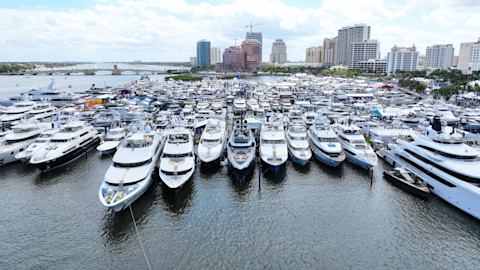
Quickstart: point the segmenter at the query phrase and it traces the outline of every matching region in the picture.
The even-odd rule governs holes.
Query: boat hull
[[[293,162],[301,166],[305,166],[309,161],[311,159],[303,159],[299,157],[296,156],[289,151],[289,155],[292,161]]]
[[[338,167],[345,159],[345,153],[342,151],[339,158],[332,158],[321,151],[318,147],[313,144],[311,144],[311,148],[313,153],[313,156],[319,161],[328,166],[333,167]]]
[[[399,178],[394,176],[391,172],[384,171],[383,175],[384,175],[385,179],[395,186],[407,192],[426,199],[430,197],[430,192],[428,189],[426,190],[419,189],[419,188],[412,184],[409,184],[403,181]]]
[[[369,162],[367,162],[360,160],[354,156],[350,155],[351,154],[346,153],[346,160],[349,162],[362,168],[368,170],[375,167],[376,165],[376,164]]]
[[[100,138],[96,137],[95,136],[94,140],[89,143],[84,147],[86,148],[80,147],[58,158],[39,163],[31,163],[39,169],[43,171],[49,170],[63,166],[79,158],[85,154],[89,151],[94,148],[100,144]]]

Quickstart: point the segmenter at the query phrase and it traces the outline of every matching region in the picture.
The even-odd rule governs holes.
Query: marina
[[[255,80],[223,80],[208,78],[202,82],[165,81],[163,75],[120,77],[124,81],[110,87],[93,87],[89,76],[81,77],[83,89],[62,89],[67,101],[59,104],[44,117],[31,117],[39,132],[21,122],[36,105],[49,101],[20,101],[30,110],[19,110],[20,118],[12,119],[9,112],[0,116],[4,134],[1,147],[11,145],[20,128],[35,135],[25,135],[13,156],[21,162],[3,158],[0,168],[0,194],[8,204],[0,214],[1,234],[6,236],[3,256],[11,259],[1,263],[0,268],[25,267],[88,268],[147,268],[137,237],[142,239],[147,257],[154,269],[177,268],[427,268],[476,268],[480,244],[480,190],[477,170],[480,158],[478,135],[460,128],[460,108],[428,98],[420,102],[397,86],[374,88],[370,79],[351,79],[295,74],[281,77],[259,77]],[[393,167],[405,168],[420,178],[432,194],[428,200],[411,195],[387,182],[382,175]],[[12,90],[0,94],[4,99],[25,92]],[[45,86],[51,77],[38,76]],[[410,119],[417,119],[416,125],[407,126]],[[397,96],[386,103],[383,97]],[[468,125],[479,123],[471,117]],[[43,248],[46,244],[50,247],[48,254]]]

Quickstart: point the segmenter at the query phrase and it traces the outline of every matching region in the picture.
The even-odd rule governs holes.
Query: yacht
[[[152,176],[159,157],[161,152],[161,139],[159,134],[152,130],[150,126],[144,126],[137,130],[137,126],[133,126],[131,130],[113,157],[113,164],[111,164],[106,173],[98,193],[99,198],[103,205],[117,212],[124,210],[142,195],[150,186],[153,181]]]
[[[168,187],[173,189],[181,187],[193,174],[195,167],[195,158],[193,142],[193,136],[192,131],[184,127],[177,126],[173,123],[174,128],[165,133],[166,139],[162,155],[161,154],[159,173],[161,179]]]
[[[25,163],[29,163],[31,158],[35,152],[41,149],[47,145],[50,140],[50,139],[58,130],[58,128],[54,126],[53,128],[49,129],[46,130],[39,135],[25,150],[20,152],[15,155],[15,158]]]
[[[288,158],[288,151],[283,124],[283,120],[271,118],[269,122],[263,123],[261,128],[260,135],[260,144],[259,151],[262,161],[266,163],[270,170],[276,171],[285,163]]]
[[[74,120],[74,121],[67,123],[56,133],[52,137],[47,145],[40,151],[36,151],[30,160],[30,164],[34,165],[42,171],[53,169],[69,163],[75,160],[86,153],[91,149],[97,146],[100,142],[100,138],[96,129],[88,123],[83,121]]]
[[[55,107],[50,103],[38,103],[34,105],[34,107],[27,113],[26,118],[30,121],[38,121],[47,122],[52,120],[54,116],[58,113],[58,109]]]
[[[16,156],[19,153],[23,151],[45,130],[49,127],[49,124],[45,123],[22,122],[22,123],[12,127],[12,132],[5,135],[4,140],[0,146],[0,165],[4,165],[12,162],[17,161]]]
[[[345,151],[346,159],[353,164],[357,165],[365,169],[371,169],[377,165],[377,157],[370,145],[366,143],[364,136],[360,133],[361,129],[356,126],[352,125],[336,125],[336,132],[343,150]]]
[[[314,123],[310,127],[307,133],[308,139],[309,144],[313,152],[316,159],[325,164],[332,167],[337,167],[344,161],[346,157],[344,152],[335,132],[331,129],[330,122],[326,116],[318,115],[315,118]]]
[[[241,98],[236,98],[233,103],[233,109],[234,113],[240,113],[246,111],[247,107],[247,103],[246,103],[245,99]]]
[[[306,165],[309,161],[312,155],[312,151],[310,150],[306,132],[306,127],[300,122],[294,122],[289,124],[287,131],[287,144],[289,155],[292,161],[302,166]]]
[[[98,145],[96,149],[105,155],[111,154],[115,152],[121,146],[121,142],[122,142],[126,135],[126,131],[119,117],[113,120],[109,130],[107,130],[104,141],[99,145]]]
[[[248,168],[253,168],[254,161],[256,152],[256,143],[253,135],[250,129],[248,129],[246,120],[242,121],[239,119],[237,119],[234,126],[227,144],[227,157],[230,165],[234,170],[238,171],[242,171]]]
[[[226,123],[223,121],[210,119],[208,122],[206,127],[201,136],[197,152],[199,158],[203,164],[210,164],[219,162],[223,157],[225,151],[227,138]]]
[[[385,155],[385,160],[396,167],[404,167],[426,182],[430,191],[454,206],[479,219],[480,219],[480,151],[465,144],[457,138],[443,133],[437,129],[425,128],[423,133],[411,135],[411,141],[398,139],[396,144],[389,144],[390,151]]]
[[[13,106],[8,107],[2,111],[0,113],[0,122],[4,125],[11,125],[13,121],[14,122],[26,117],[29,111],[31,111],[35,105],[35,102],[25,100],[13,104]]]

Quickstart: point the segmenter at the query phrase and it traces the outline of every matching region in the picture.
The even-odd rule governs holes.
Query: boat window
[[[16,143],[25,141],[33,139],[39,136],[37,135],[32,135],[34,136],[25,137],[27,138],[15,139],[9,139],[5,141],[5,145],[13,144]]]
[[[188,153],[174,154],[172,154],[164,153],[162,157],[165,158],[181,158],[188,157],[192,156],[191,152]]]
[[[170,143],[187,143],[188,141],[188,134],[170,134],[168,141]]]
[[[455,187],[455,185],[447,181],[435,174],[431,172],[424,167],[417,163],[401,155],[397,156],[402,160],[406,162],[412,166],[416,168],[424,173],[429,176],[441,183],[449,187]]]
[[[38,137],[41,138],[48,138],[52,137],[53,134],[42,134]]]
[[[285,140],[266,140],[264,139],[263,138],[262,143],[267,144],[285,144]]]
[[[292,148],[296,151],[308,151],[309,148],[307,147],[294,147]]]
[[[300,141],[307,140],[307,137],[305,136],[291,136],[291,138],[290,136],[291,140],[298,140]]]
[[[456,159],[468,159],[472,160],[477,158],[477,156],[465,156],[452,154],[441,151],[437,149],[434,149],[430,147],[422,145],[419,145],[419,148],[420,147],[427,150],[446,157]]]
[[[219,142],[221,140],[219,139],[203,139],[202,142],[208,144],[214,144]]]
[[[136,140],[130,139],[125,141],[123,147],[128,148],[139,148],[146,147],[151,145],[151,142],[147,142],[146,140]]]
[[[318,139],[320,140],[318,141],[323,142],[336,142],[338,141],[336,137],[326,138],[327,137],[322,137]]]
[[[419,155],[408,149],[405,150],[405,151],[423,162],[433,166],[438,169],[452,176],[464,181],[469,182],[476,183],[480,183],[480,178],[476,177],[472,177],[461,174],[453,171],[437,164]]]
[[[130,163],[120,163],[114,162],[114,167],[120,168],[124,168],[137,167],[142,166],[146,164],[148,164],[152,162],[152,158],[149,159],[145,161]]]
[[[80,126],[75,126],[73,127],[65,127],[60,130],[60,132],[75,132],[83,128]]]

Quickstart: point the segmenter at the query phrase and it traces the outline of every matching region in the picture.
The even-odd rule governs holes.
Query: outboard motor
[[[432,124],[432,129],[438,132],[441,132],[441,122],[439,117],[438,116],[434,116]]]

